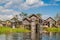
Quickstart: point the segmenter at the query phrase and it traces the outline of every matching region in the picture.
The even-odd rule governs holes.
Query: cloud
[[[20,12],[18,12],[14,10],[10,9],[5,9],[4,7],[0,6],[0,20],[6,20],[11,19],[14,15],[18,15],[22,13]]]
[[[10,1],[6,3],[5,8],[7,8],[12,9],[10,8],[14,9],[25,10],[31,9],[29,8],[34,8],[42,6],[47,6],[54,5],[58,5],[56,4],[47,4],[43,2],[45,1],[39,0],[27,0],[23,2],[23,0],[8,0]]]
[[[60,0],[54,0],[56,1],[60,1]]]
[[[6,21],[4,20],[9,20],[14,16],[10,15],[0,15],[0,20]]]
[[[24,2],[20,0],[21,1],[17,0],[10,0],[10,1],[6,3],[5,8],[14,8],[12,9],[16,8],[21,10],[22,8],[23,10],[26,9],[24,10],[36,7],[44,6],[48,5],[43,2],[44,1],[38,0],[27,0]]]
[[[0,3],[6,3],[10,0],[0,0]]]
[[[5,13],[3,14],[9,15],[13,15],[20,14],[22,12],[18,12],[12,9],[7,9],[2,6],[0,6],[0,11],[1,13],[0,14]]]
[[[26,0],[26,3],[30,5],[36,4],[41,3],[39,4],[44,4],[42,1],[38,0]]]
[[[13,10],[7,9],[2,10],[0,11],[7,15],[17,15],[21,13],[22,12],[18,12]]]
[[[13,9],[25,10],[27,10],[31,8],[34,8],[42,6],[44,6],[55,5],[57,4],[47,4],[43,2],[45,1],[39,0],[25,0],[27,1],[21,0],[0,0],[0,4],[6,4],[4,6],[0,6],[0,16],[1,18],[0,19],[10,19],[12,16],[17,14],[17,15],[21,13],[22,12],[19,12]],[[46,15],[42,17],[47,17],[49,15]]]
[[[23,8],[27,9],[37,7],[47,5],[43,3],[45,2],[38,0],[25,0],[27,1],[21,4],[22,9],[25,9]]]
[[[23,0],[0,0],[0,3],[6,3],[11,2],[9,1],[20,3],[18,2],[23,2]]]

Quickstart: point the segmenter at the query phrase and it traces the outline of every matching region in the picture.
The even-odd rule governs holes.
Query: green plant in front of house
[[[16,33],[26,32],[30,32],[31,31],[23,28],[15,28],[15,29],[8,27],[0,27],[0,34],[5,34]]]
[[[43,29],[46,30],[48,32],[60,32],[60,28],[57,28],[53,27],[51,28],[47,28]]]

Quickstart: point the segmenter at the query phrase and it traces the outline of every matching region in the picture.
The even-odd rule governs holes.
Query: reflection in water
[[[25,39],[23,38],[27,36],[25,35],[22,33],[14,33],[16,34],[4,35],[0,35],[0,40],[31,40],[31,38],[29,39]],[[43,33],[41,36],[41,39],[39,40],[60,40],[60,33],[52,33],[51,37],[50,34]],[[28,38],[29,37],[27,37],[27,38]]]
[[[57,33],[56,36],[56,40],[60,40],[60,33]]]
[[[49,35],[45,33],[42,34],[42,39],[40,40],[49,40]]]
[[[16,33],[16,34],[4,35],[0,35],[0,40],[23,40],[23,33]]]
[[[40,40],[60,40],[60,34],[58,33],[52,33],[51,37],[50,34],[43,33],[42,35],[42,39]]]
[[[13,40],[18,40],[19,39],[19,35],[17,34],[13,34],[12,37]]]
[[[10,35],[13,37],[9,37],[12,39],[9,40],[23,40],[23,33],[17,33]]]
[[[5,37],[5,35],[0,35],[0,40],[6,40]]]
[[[14,33],[16,34],[4,35],[0,35],[0,40],[23,40],[23,36],[24,38],[23,33]]]
[[[56,33],[52,33],[52,34],[49,38],[49,40],[56,40]]]

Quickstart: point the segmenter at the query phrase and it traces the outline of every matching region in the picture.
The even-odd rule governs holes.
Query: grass
[[[8,27],[1,27],[0,25],[0,34],[6,34],[17,33],[22,33],[31,32],[31,31],[24,28],[15,28],[15,29]],[[42,29],[45,30],[48,32],[60,32],[60,28],[54,28],[56,27],[48,28],[50,27]]]
[[[8,27],[0,27],[0,34],[5,34],[16,33],[26,32],[30,32],[31,31],[23,28],[15,28],[15,29]]]
[[[60,27],[58,28],[53,27],[51,28],[47,28],[43,29],[46,30],[48,32],[60,32]]]

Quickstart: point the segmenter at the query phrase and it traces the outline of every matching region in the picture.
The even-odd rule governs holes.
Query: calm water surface
[[[25,39],[23,38],[27,36],[23,36],[25,35],[22,33],[16,33],[16,34],[4,35],[5,34],[1,35],[0,36],[0,40],[30,40],[32,39],[27,39],[29,38]],[[49,34],[44,33],[39,37],[41,37],[40,40],[60,40],[60,33],[54,33],[50,36]]]
[[[40,40],[60,40],[60,33],[52,33],[52,35],[43,33],[42,35],[42,39]]]

